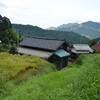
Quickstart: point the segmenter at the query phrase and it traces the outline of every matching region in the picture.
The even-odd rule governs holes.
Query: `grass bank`
[[[6,83],[5,87],[7,87],[8,91],[6,95],[5,96],[1,96],[1,99],[10,100],[99,100],[100,98],[100,54],[92,54],[90,55],[84,55],[80,56],[76,63],[70,64],[69,63],[69,68],[61,71],[50,73],[46,75],[36,76],[30,76],[27,80],[23,81],[19,84],[16,84],[10,81]]]

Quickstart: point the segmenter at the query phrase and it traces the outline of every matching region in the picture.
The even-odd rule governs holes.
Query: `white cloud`
[[[18,23],[27,24],[38,25],[38,26],[46,28],[52,26],[57,26],[61,24],[65,24],[71,22],[81,22],[91,20],[96,21],[100,21],[100,15],[99,13],[100,9],[100,5],[99,0],[3,0],[1,1],[2,7],[0,4],[0,12],[3,16],[7,16],[11,21],[13,23]]]

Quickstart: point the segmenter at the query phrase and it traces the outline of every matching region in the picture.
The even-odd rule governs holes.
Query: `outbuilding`
[[[100,51],[100,40],[96,43],[98,44],[96,44],[91,47],[93,50]]]
[[[21,54],[25,54],[38,56],[44,59],[49,61],[50,62],[54,63],[57,67],[59,69],[66,67],[67,67],[68,61],[68,57],[71,55],[68,53],[70,46],[64,39],[53,39],[41,37],[27,37],[27,38],[20,43],[19,42],[18,49],[18,53]]]
[[[89,46],[88,44],[73,44],[71,51],[71,58],[75,60],[77,59],[80,54],[88,54],[93,52],[93,51]]]

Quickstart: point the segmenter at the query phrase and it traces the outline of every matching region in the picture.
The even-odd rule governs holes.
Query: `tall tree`
[[[92,41],[90,46],[92,46],[96,44],[96,41],[94,40]]]

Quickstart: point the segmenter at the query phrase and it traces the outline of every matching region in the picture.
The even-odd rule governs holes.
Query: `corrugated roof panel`
[[[69,53],[64,50],[59,50],[53,53],[57,55],[60,57],[65,57],[71,55]]]
[[[88,44],[73,44],[73,47],[77,50],[87,50],[91,51],[92,50],[89,46]]]

